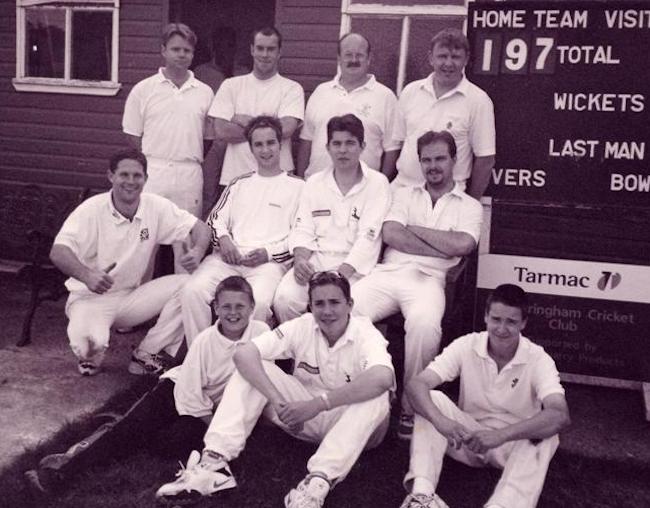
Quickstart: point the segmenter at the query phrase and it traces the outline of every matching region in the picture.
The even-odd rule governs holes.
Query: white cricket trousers
[[[294,270],[292,267],[284,276],[277,287],[273,303],[273,307],[276,317],[280,323],[299,317],[307,311],[309,301],[308,290],[308,284],[302,285],[297,282],[294,275]],[[343,262],[345,258],[343,255],[331,256],[319,253],[315,253],[309,260],[317,271],[336,270]],[[362,276],[355,274],[355,276],[349,281],[351,285],[356,283]]]
[[[423,370],[439,351],[442,332],[441,323],[445,308],[445,275],[441,272],[439,277],[426,274],[416,267],[388,265],[377,265],[373,271],[352,287],[352,295],[354,302],[353,312],[358,315],[364,315],[376,322],[399,311],[403,314],[405,322],[404,367],[403,388],[415,376]],[[404,393],[401,402],[403,410],[410,414],[414,413]]]
[[[535,507],[542,490],[549,464],[559,444],[559,439],[557,435],[541,440],[537,445],[526,439],[508,442],[499,447],[490,450],[483,455],[478,455],[463,446],[458,450],[448,446],[448,441],[428,420],[416,414],[410,452],[410,467],[404,481],[405,485],[417,477],[427,478],[436,488],[440,475],[445,452],[453,458],[465,464],[475,467],[484,467],[488,464],[504,470],[492,495],[485,505],[495,504],[504,508],[531,508]],[[470,431],[492,430],[477,422],[473,417],[459,409],[445,394],[437,390],[430,392],[433,403],[447,417],[462,424]]]
[[[200,163],[188,161],[184,162],[176,162],[147,157],[148,177],[143,190],[145,192],[156,194],[164,197],[175,203],[178,207],[189,212],[195,216],[201,219],[203,194],[203,171]],[[175,262],[175,273],[188,273],[178,262],[183,253],[182,242],[175,242],[172,246]]]
[[[142,351],[154,354],[164,350],[174,357],[183,341],[183,330],[181,313],[180,292],[182,286],[190,276],[178,274],[161,277],[148,282],[132,290],[127,289],[101,294],[80,295],[71,293],[66,304],[66,314],[69,319],[67,332],[72,350],[78,358],[88,360],[99,358],[108,347],[111,327],[132,327],[142,323],[160,314],[155,326],[150,329],[138,347]]]
[[[210,304],[214,298],[217,285],[224,279],[230,276],[238,275],[244,277],[251,285],[256,303],[253,318],[259,320],[268,322],[271,317],[271,306],[276,289],[287,269],[284,265],[271,261],[253,268],[239,265],[231,265],[222,260],[219,253],[213,253],[205,258],[197,269],[191,276],[181,292],[181,297],[183,321],[188,347],[197,335],[212,324]]]
[[[332,481],[342,481],[355,463],[364,448],[371,448],[380,444],[388,428],[389,408],[389,397],[388,392],[370,400],[322,412],[312,419],[306,422],[301,432],[293,433],[282,423],[263,395],[235,371],[227,385],[220,403],[204,438],[206,448],[220,454],[229,460],[237,457],[243,449],[246,441],[262,412],[274,423],[290,434],[299,439],[320,444],[316,452],[308,461],[307,468],[310,473],[317,472],[323,473]],[[285,373],[272,362],[263,361],[263,366],[271,381],[288,402],[306,400],[321,395],[321,391],[313,393],[296,378]]]

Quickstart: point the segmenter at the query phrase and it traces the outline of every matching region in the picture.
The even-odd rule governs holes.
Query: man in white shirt
[[[277,319],[282,322],[295,318],[306,311],[308,301],[307,284],[311,275],[316,271],[336,270],[353,283],[370,272],[375,265],[381,248],[381,226],[390,203],[390,193],[388,181],[384,175],[369,168],[360,158],[364,145],[364,129],[361,120],[351,113],[340,117],[333,117],[327,124],[327,145],[332,165],[310,177],[304,188],[294,226],[289,239],[289,247],[294,256],[294,266],[283,278],[276,291],[273,305]]]
[[[305,115],[305,122],[300,132],[300,144],[297,157],[296,171],[298,175],[308,178],[313,174],[326,168],[330,162],[327,147],[327,123],[331,117],[351,113],[360,118],[364,125],[365,147],[360,157],[370,168],[384,171],[385,168],[393,168],[399,152],[400,144],[392,141],[392,130],[397,104],[397,97],[389,88],[378,82],[373,74],[368,73],[371,60],[371,50],[369,41],[362,34],[348,33],[341,38],[338,45],[338,61],[340,72],[333,80],[320,84],[311,95],[307,104]]]
[[[505,284],[496,288],[487,301],[485,315],[486,331],[466,335],[455,340],[411,382],[406,391],[416,412],[415,425],[411,446],[410,469],[403,482],[410,492],[400,508],[442,508],[447,506],[435,493],[445,452],[453,458],[473,467],[494,466],[504,471],[485,508],[535,507],[542,490],[548,466],[559,444],[558,433],[570,423],[569,411],[554,361],[542,348],[521,335],[526,323],[528,304],[524,291],[516,285]],[[458,407],[436,387],[460,376],[460,392]]]
[[[253,288],[256,304],[254,318],[265,322],[271,318],[271,304],[278,284],[288,269],[291,259],[288,244],[289,233],[296,214],[299,200],[304,184],[302,180],[283,171],[280,166],[280,153],[282,126],[278,119],[266,116],[253,118],[245,132],[256,163],[256,170],[237,177],[231,182],[210,214],[208,223],[211,227],[215,251],[204,260],[185,286],[181,297],[186,338],[189,344],[198,333],[209,326],[211,321],[209,304],[217,284],[227,276],[240,275],[247,279]]]
[[[308,283],[311,312],[253,339],[250,343],[238,347],[234,357],[237,370],[229,382],[205,437],[205,447],[201,456],[197,450],[191,453],[187,466],[176,481],[163,485],[156,495],[168,502],[183,502],[211,495],[218,491],[236,487],[236,482],[227,462],[238,456],[261,413],[288,433],[302,440],[319,443],[318,449],[307,464],[308,475],[284,497],[287,508],[321,508],[331,486],[343,480],[364,448],[376,447],[385,436],[389,413],[389,391],[394,387],[394,373],[385,340],[368,319],[349,316],[352,307],[349,280],[333,272],[316,273]],[[286,374],[272,362],[280,358],[294,358],[293,376]]]
[[[424,132],[447,130],[454,136],[458,147],[458,158],[454,171],[454,178],[461,186],[461,190],[466,190],[467,180],[471,181],[467,191],[470,196],[479,200],[488,185],[495,159],[495,125],[493,104],[488,95],[464,76],[464,70],[469,57],[469,43],[463,33],[457,29],[447,28],[435,35],[432,40],[429,60],[434,72],[422,80],[415,81],[406,86],[400,94],[396,119],[393,132],[395,140],[404,142],[397,164],[397,175],[393,183],[395,187],[399,186],[418,185],[423,183],[416,152],[416,141]]]
[[[450,132],[427,132],[417,140],[417,151],[425,183],[416,187],[402,187],[395,191],[391,208],[383,224],[382,235],[387,246],[383,260],[371,273],[354,286],[355,311],[377,321],[399,311],[405,316],[404,386],[423,369],[438,351],[442,334],[441,323],[445,307],[445,277],[447,270],[458,263],[461,257],[471,253],[477,245],[482,219],[482,208],[479,202],[464,193],[453,179],[453,171],[456,160],[456,144]],[[413,412],[407,399],[403,397],[398,437],[409,439],[412,430]]]
[[[210,234],[208,226],[167,199],[153,194],[141,193],[147,178],[147,159],[140,151],[129,150],[115,154],[111,159],[107,174],[113,190],[91,197],[77,207],[66,220],[54,241],[50,257],[55,266],[71,278],[65,283],[70,293],[66,306],[66,313],[69,319],[68,334],[71,347],[78,359],[78,370],[83,375],[98,374],[109,340],[111,327],[131,327],[147,321],[160,313],[160,318],[133,353],[128,371],[135,374],[159,373],[164,367],[159,353],[163,351],[174,357],[183,340],[183,330],[180,312],[180,290],[188,275],[173,275],[156,279],[141,285],[141,281],[157,245],[183,242],[185,252],[179,261],[188,272],[196,269],[209,243]]]
[[[281,34],[274,28],[269,27],[254,31],[251,47],[251,54],[253,58],[253,71],[247,75],[233,77],[225,80],[217,92],[208,113],[213,120],[214,130],[217,139],[228,143],[221,171],[219,183],[225,186],[234,178],[248,172],[251,167],[255,167],[255,160],[245,136],[244,129],[253,117],[261,115],[273,116],[279,118],[282,125],[282,140],[280,166],[285,171],[293,171],[294,167],[291,152],[291,137],[304,118],[304,92],[301,85],[280,75],[278,71],[282,39]]]
[[[145,186],[145,192],[157,194],[169,199],[182,209],[186,210],[197,217],[201,217],[202,209],[203,175],[201,165],[210,140],[204,146],[204,138],[211,140],[212,134],[207,115],[213,95],[211,88],[195,78],[189,67],[192,61],[197,38],[193,31],[184,24],[172,23],[167,26],[163,34],[161,51],[165,64],[156,74],[139,82],[134,86],[126,100],[123,118],[123,129],[131,145],[147,156],[149,177]],[[178,259],[183,255],[180,244],[173,246],[176,263],[176,273],[183,272]]]

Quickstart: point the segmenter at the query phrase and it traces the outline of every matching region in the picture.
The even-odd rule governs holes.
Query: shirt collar
[[[520,335],[518,346],[514,356],[508,363],[507,365],[525,364],[528,363],[530,352],[530,340],[522,335]],[[485,359],[490,358],[488,351],[488,334],[486,330],[481,335],[479,339],[475,344],[473,348],[477,355]]]
[[[194,73],[190,70],[188,70],[190,76],[182,86],[181,89],[189,87],[194,87],[198,86],[198,81],[195,77]],[[163,72],[163,67],[160,67],[156,76],[159,83],[168,82],[173,85],[173,82],[166,77]]]
[[[330,347],[328,341],[322,333],[312,313],[313,322],[314,320],[313,326],[316,334],[328,348],[331,351],[335,351],[345,346],[345,344],[354,342],[353,321],[354,319],[352,315],[350,315],[349,321],[345,331],[343,334],[332,347]]]
[[[360,160],[360,164],[362,173],[362,177],[360,181],[355,184],[348,192],[345,197],[355,194],[358,190],[362,188],[366,185],[368,178],[368,172],[375,170],[370,169],[364,161]],[[330,188],[335,189],[340,193],[340,190],[336,182],[333,174],[334,170],[332,163],[331,162],[327,169],[325,169],[325,182]]]
[[[116,224],[124,222],[132,222],[127,218],[120,213],[115,207],[112,200],[113,192],[111,189],[108,194],[108,205],[110,214]],[[135,214],[133,220],[142,218],[142,212],[143,204],[142,195],[141,193],[139,204]]]
[[[455,181],[453,186],[451,190],[441,196],[441,198],[445,196],[450,195],[455,197],[462,198],[465,193],[461,188],[460,183]],[[415,188],[422,190],[428,194],[426,187],[426,181]]]
[[[373,90],[375,87],[377,82],[374,74],[369,74],[370,77],[367,82],[360,86],[347,93],[351,93],[355,91],[364,89]],[[334,88],[345,90],[345,87],[340,84],[340,80],[341,76],[340,71],[331,82],[331,86]]]
[[[465,75],[463,74],[461,81],[452,89],[445,93],[442,97],[450,96],[456,93],[460,93],[467,96],[468,92],[469,84],[470,84]],[[434,73],[430,73],[422,82],[421,87],[422,88],[436,98],[435,92],[433,88],[433,77]]]

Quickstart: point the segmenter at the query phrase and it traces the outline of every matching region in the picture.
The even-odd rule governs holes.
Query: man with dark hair
[[[489,500],[485,503],[486,508],[535,507],[542,489],[548,466],[559,444],[558,433],[570,423],[569,411],[554,361],[542,348],[520,334],[526,326],[527,301],[524,291],[516,285],[506,284],[497,287],[488,299],[485,312],[486,331],[466,335],[455,340],[410,383],[407,392],[416,413],[415,424],[411,446],[410,468],[404,482],[409,492],[401,508],[440,508],[446,505],[435,492],[445,452],[453,458],[474,467],[492,466],[503,469],[502,476]],[[436,388],[442,384],[460,377],[460,393],[458,406]]]
[[[137,83],[127,97],[123,118],[123,130],[130,144],[145,154],[148,161],[149,178],[145,187],[146,192],[157,194],[169,199],[179,207],[198,217],[202,214],[203,175],[201,164],[208,147],[203,140],[213,138],[207,115],[213,95],[211,88],[195,78],[189,69],[197,40],[196,35],[188,26],[180,23],[170,23],[163,32],[161,51],[165,65],[159,69],[158,73]],[[184,271],[179,261],[183,254],[181,244],[173,245],[176,273]]]
[[[393,186],[419,185],[423,182],[416,155],[416,141],[424,132],[446,130],[453,135],[458,146],[457,162],[454,171],[454,180],[460,184],[462,190],[466,190],[466,181],[471,181],[467,191],[470,196],[479,200],[488,185],[495,158],[495,125],[493,103],[485,92],[467,80],[463,72],[469,57],[469,45],[467,39],[459,29],[448,28],[435,35],[432,39],[429,60],[434,72],[422,80],[415,81],[406,86],[400,94],[394,132],[395,140],[404,142],[397,164],[397,174]]]
[[[338,45],[338,61],[340,72],[333,80],[320,84],[311,95],[307,104],[305,115],[305,123],[300,132],[301,140],[297,158],[297,174],[307,177],[326,168],[330,163],[326,141],[326,124],[333,115],[352,113],[359,117],[363,123],[366,134],[366,145],[360,157],[371,169],[393,168],[399,151],[399,144],[392,141],[392,130],[397,104],[397,98],[391,90],[376,80],[374,75],[368,72],[371,61],[370,43],[363,35],[356,33],[348,33],[341,38]]]
[[[217,92],[208,113],[213,120],[216,139],[228,143],[221,171],[219,183],[225,186],[234,178],[248,172],[250,167],[255,167],[255,160],[245,137],[244,130],[253,117],[261,115],[278,117],[282,126],[282,133],[280,166],[283,171],[293,171],[294,167],[291,152],[290,138],[302,122],[304,115],[304,93],[301,85],[280,75],[277,71],[281,53],[281,35],[274,27],[268,27],[254,31],[250,50],[253,58],[253,69],[251,73],[226,79]]]
[[[184,338],[180,313],[180,289],[187,279],[187,275],[173,275],[140,284],[156,245],[175,242],[192,243],[193,247],[187,249],[179,261],[188,272],[196,269],[209,243],[209,228],[195,217],[161,196],[141,192],[147,179],[146,160],[141,152],[130,150],[112,156],[107,176],[112,185],[111,191],[91,197],[75,209],[66,220],[55,239],[50,254],[51,261],[64,273],[70,276],[66,284],[70,294],[65,309],[69,319],[68,332],[71,347],[78,359],[78,370],[83,375],[98,374],[109,340],[111,327],[131,327],[145,322],[160,313],[160,318],[133,353],[129,370],[133,374],[159,373],[164,367],[159,353],[163,351],[174,357]]]
[[[273,305],[277,318],[282,322],[295,318],[306,310],[308,301],[307,284],[309,277],[317,270],[336,270],[353,284],[375,267],[381,246],[380,228],[390,203],[389,183],[384,175],[369,168],[360,158],[364,145],[364,127],[360,119],[351,113],[329,119],[327,127],[327,147],[331,162],[327,169],[314,175],[306,182],[293,229],[289,241],[289,247],[294,256],[294,266],[282,279],[276,292]]]
[[[349,316],[353,304],[348,280],[335,272],[318,272],[310,278],[308,289],[311,312],[260,335],[248,343],[238,347],[234,357],[237,369],[229,382],[205,437],[205,447],[201,455],[195,450],[176,481],[163,485],[156,495],[173,504],[212,495],[217,491],[237,487],[227,462],[240,455],[255,424],[262,413],[274,423],[290,434],[302,440],[319,443],[318,449],[307,464],[308,474],[284,499],[287,508],[321,508],[331,486],[343,480],[353,466],[363,449],[377,446],[385,436],[389,413],[389,391],[394,387],[394,373],[385,340],[377,329],[365,318]],[[294,361],[293,375],[285,374],[272,360],[291,357]]]
[[[240,275],[246,278],[253,287],[256,303],[254,318],[263,321],[270,321],[273,296],[280,281],[289,268],[291,260],[288,244],[288,239],[304,184],[302,180],[283,171],[280,166],[280,153],[282,126],[277,118],[262,116],[252,119],[244,132],[256,162],[256,169],[232,180],[209,215],[208,223],[212,230],[214,252],[206,258],[184,287],[181,297],[186,338],[190,343],[198,333],[210,324],[210,313],[209,302],[217,284],[227,276]]]
[[[418,139],[417,146],[424,185],[399,188],[395,191],[391,208],[383,223],[382,236],[387,246],[382,263],[376,266],[372,272],[353,287],[353,295],[357,303],[355,311],[377,321],[399,311],[405,316],[404,385],[425,367],[438,351],[442,334],[441,323],[445,307],[445,275],[461,258],[474,250],[478,241],[482,219],[482,209],[480,203],[463,192],[453,179],[453,170],[456,159],[456,144],[450,132],[427,132]],[[407,398],[403,395],[398,437],[409,440],[412,431],[413,411]]]

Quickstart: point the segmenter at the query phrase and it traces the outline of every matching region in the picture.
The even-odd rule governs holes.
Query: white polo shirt
[[[293,375],[312,393],[317,393],[338,388],[353,380],[363,372],[376,365],[384,366],[394,371],[390,355],[387,350],[387,342],[379,331],[374,326],[368,318],[351,316],[345,332],[331,348],[322,334],[312,314],[307,313],[297,318],[286,322],[273,330],[262,334],[252,340],[259,350],[263,360],[270,360],[292,358],[294,362]]]
[[[304,117],[304,92],[301,84],[277,74],[267,80],[260,80],[252,73],[226,79],[220,86],[208,111],[208,116],[230,121],[235,114],[243,114],[252,116],[267,115],[279,118],[286,117],[292,117],[302,121]],[[231,143],[227,145],[221,172],[220,185],[226,185],[234,178],[249,171],[257,165],[248,143],[246,141],[235,144]],[[282,141],[281,152],[281,168],[286,171],[292,171],[294,167],[291,151],[291,139],[286,139]]]
[[[532,417],[541,410],[543,399],[552,394],[565,394],[553,359],[540,347],[521,335],[517,350],[512,360],[498,373],[497,363],[488,355],[488,332],[484,331],[471,333],[456,339],[443,350],[427,367],[437,374],[445,382],[460,377],[459,407],[481,423],[491,428],[501,428]]]
[[[459,184],[455,184],[452,190],[443,195],[432,205],[431,197],[424,185],[413,187],[400,187],[395,190],[393,196],[393,202],[385,220],[397,222],[404,226],[418,226],[445,231],[463,232],[469,234],[478,243],[482,221],[483,211],[481,203],[461,190]],[[386,269],[392,265],[401,266],[411,266],[416,265],[425,273],[432,275],[444,276],[448,269],[454,266],[460,261],[460,257],[440,258],[406,253],[392,247],[388,246],[384,253],[382,267]]]
[[[327,139],[327,123],[332,117],[352,113],[362,121],[366,146],[361,155],[361,159],[372,169],[380,170],[382,153],[400,148],[400,143],[392,142],[392,131],[397,105],[397,98],[389,88],[376,81],[375,76],[370,74],[370,79],[363,85],[349,92],[339,83],[340,75],[330,81],[318,85],[308,100],[305,113],[305,121],[300,134],[300,138],[311,142],[311,152],[308,166],[305,173],[305,179],[331,165],[331,159],[326,149]]]
[[[291,258],[288,247],[288,237],[295,218],[304,183],[303,179],[284,173],[269,177],[261,176],[256,172],[251,172],[232,180],[209,215],[208,222],[213,231],[213,244],[218,246],[218,238],[228,234],[241,253],[245,254],[257,248],[265,248],[271,260],[282,263]]]
[[[166,372],[162,377],[171,379],[175,382],[174,393],[175,405],[179,415],[190,415],[196,417],[208,416],[212,414],[214,406],[221,400],[226,384],[235,370],[233,358],[237,345],[248,342],[253,338],[269,330],[268,325],[262,321],[252,320],[244,331],[242,337],[237,341],[230,340],[219,332],[217,323],[202,331],[193,341],[182,364]]]
[[[103,270],[112,264],[117,264],[109,273],[115,281],[109,292],[138,287],[147,268],[155,246],[159,244],[171,244],[185,239],[198,219],[188,212],[181,209],[167,199],[154,194],[142,193],[140,197],[140,203],[133,220],[127,219],[116,210],[112,202],[112,192],[106,192],[89,198],[76,208],[65,221],[53,243],[68,246],[83,264],[92,268]],[[71,293],[86,294],[94,294],[80,281],[70,277],[66,282],[66,286]]]
[[[417,154],[417,139],[426,132],[432,130],[436,131],[447,130],[453,135],[457,145],[457,159],[454,169],[454,180],[463,183],[470,177],[473,163],[473,156],[493,156],[496,151],[494,110],[492,101],[484,91],[463,77],[459,84],[451,90],[437,99],[433,87],[433,73],[424,79],[415,81],[406,86],[400,94],[394,130],[394,140],[405,142],[397,162],[398,175],[395,180],[395,185],[418,185],[424,182]]]
[[[361,161],[362,179],[350,189],[346,195],[342,194],[334,178],[334,171],[331,165],[324,171],[314,174],[305,184],[294,226],[289,238],[289,248],[292,252],[297,247],[304,247],[314,252],[320,259],[323,266],[331,266],[335,264],[348,263],[361,275],[366,275],[375,266],[381,247],[381,227],[390,204],[390,190],[387,178],[381,173],[371,169]]]
[[[213,133],[207,114],[214,94],[209,86],[196,79],[191,71],[189,79],[179,88],[170,80],[165,77],[161,68],[158,73],[137,83],[130,92],[126,100],[123,118],[123,132],[135,136],[142,137],[142,152],[147,156],[167,161],[182,162],[203,162],[203,139],[213,139]]]

